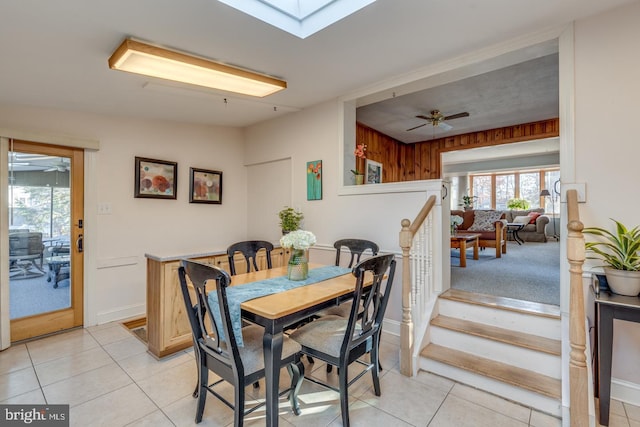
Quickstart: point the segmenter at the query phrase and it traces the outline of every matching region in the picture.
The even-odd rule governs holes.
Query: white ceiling
[[[635,0],[539,0],[534,3],[522,0],[379,0],[305,39],[298,38],[215,0],[23,0],[2,2],[0,35],[0,105],[21,105],[207,124],[243,127],[312,106],[428,65],[515,37],[591,15]],[[167,84],[158,80],[108,69],[107,59],[126,36],[251,69],[285,79],[289,83],[286,90],[261,100]],[[475,104],[457,95],[460,104],[446,103],[439,99],[433,105],[448,114],[471,110]],[[407,124],[416,125],[415,111],[431,108],[432,103],[420,102],[405,113]],[[486,108],[471,112],[470,120],[477,127]],[[462,129],[464,118],[450,124]]]

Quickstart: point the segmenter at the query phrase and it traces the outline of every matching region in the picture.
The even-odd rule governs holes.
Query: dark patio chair
[[[45,274],[43,267],[44,251],[44,247],[41,232],[15,232],[9,234],[9,252],[10,274],[10,278],[25,278],[41,276]],[[36,271],[32,270],[33,267]]]

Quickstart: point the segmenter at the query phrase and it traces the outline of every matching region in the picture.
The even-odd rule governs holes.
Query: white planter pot
[[[604,268],[608,285],[614,293],[627,296],[638,296],[640,293],[640,271],[632,271],[618,270],[607,267]]]

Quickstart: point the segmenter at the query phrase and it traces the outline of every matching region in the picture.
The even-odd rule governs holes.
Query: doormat
[[[147,344],[148,342],[146,324],[146,317],[143,317],[131,320],[122,323],[136,338],[140,339],[143,343]]]

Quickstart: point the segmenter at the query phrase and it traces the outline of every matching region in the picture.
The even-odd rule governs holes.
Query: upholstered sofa
[[[504,211],[505,217],[508,223],[521,222],[526,222],[525,226],[522,230],[518,231],[518,236],[526,242],[547,242],[547,239],[545,229],[550,220],[548,216],[544,215],[544,208],[540,208],[521,211],[522,210],[512,210]],[[532,218],[532,213],[536,213],[541,214],[535,218]],[[531,218],[528,221],[525,217]]]
[[[479,241],[479,246],[482,248],[491,247],[496,249],[496,257],[500,258],[502,254],[507,252],[507,221],[503,212],[495,215],[500,218],[491,223],[488,228],[476,230],[473,226],[475,219],[477,210],[451,210],[451,216],[456,215],[463,218],[463,222],[457,228],[457,232],[467,232],[480,234]],[[485,213],[490,211],[481,211]]]

